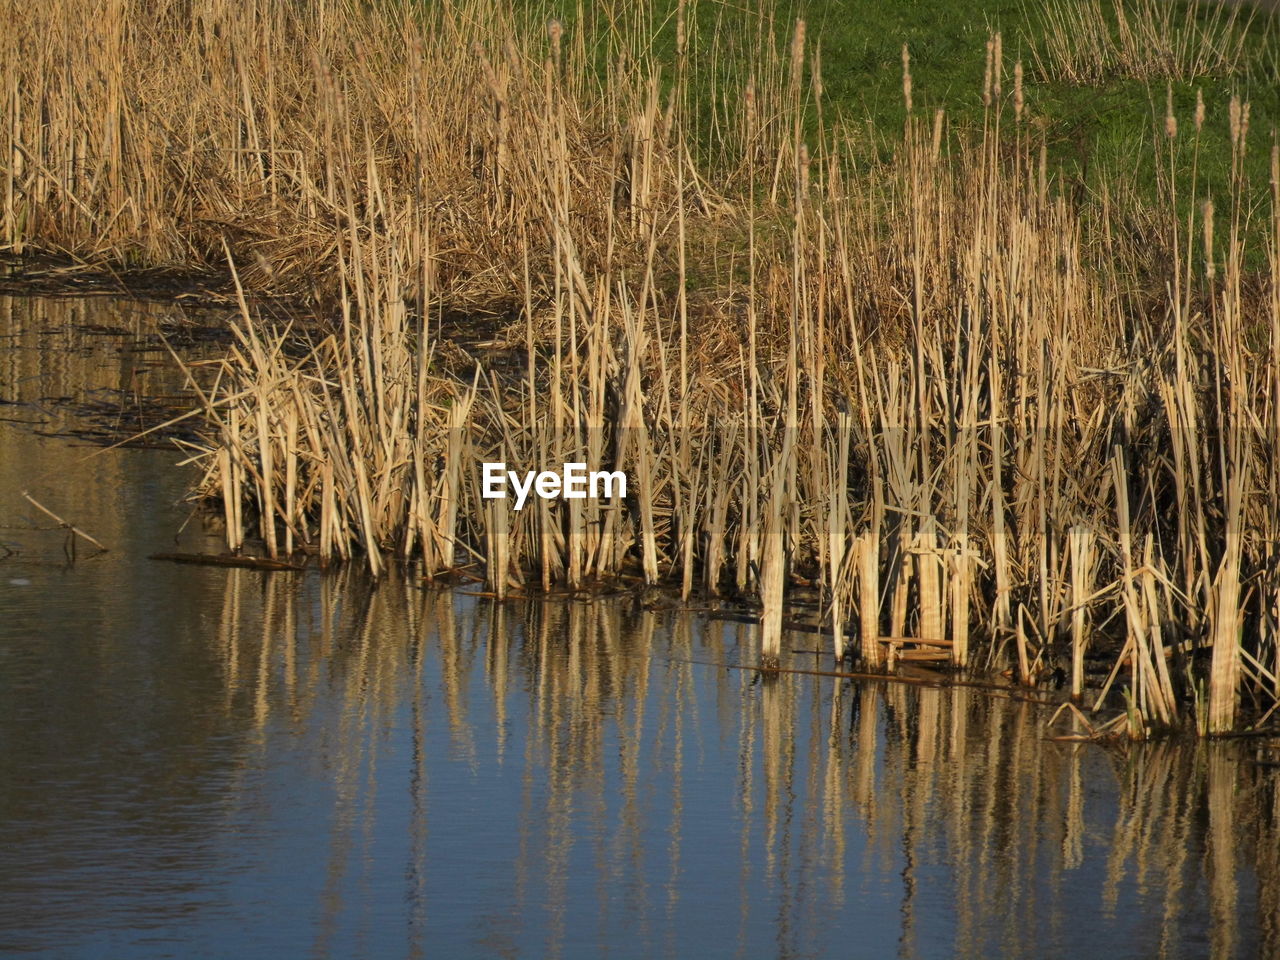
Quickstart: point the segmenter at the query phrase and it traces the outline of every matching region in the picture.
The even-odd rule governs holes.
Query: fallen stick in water
[[[51,518],[64,528],[92,544],[104,553],[109,549],[99,541],[87,533],[65,520],[33,498],[27,491],[23,491],[22,496],[35,507]]]
[[[159,553],[150,555],[148,559],[170,561],[170,562],[268,570],[300,571],[304,569],[303,565],[276,559],[231,555],[196,554],[178,553]]]

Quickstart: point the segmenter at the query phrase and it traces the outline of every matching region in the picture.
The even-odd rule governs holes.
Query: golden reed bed
[[[396,557],[417,561],[427,576],[478,563],[499,596],[516,584],[569,585],[625,574],[761,603],[761,658],[777,662],[787,590],[799,580],[819,586],[833,650],[882,665],[888,636],[926,641],[961,666],[1011,670],[1028,685],[1062,671],[1083,698],[1091,646],[1115,665],[1092,703],[1123,687],[1127,710],[1097,729],[1139,737],[1180,726],[1220,734],[1268,720],[1280,694],[1280,476],[1280,235],[1274,147],[1270,206],[1257,208],[1241,171],[1245,151],[1269,149],[1238,99],[1231,103],[1232,195],[1179,197],[1171,174],[1144,200],[1122,181],[1086,201],[1060,189],[1021,78],[996,35],[987,44],[981,128],[954,130],[945,115],[914,111],[909,54],[903,56],[904,129],[885,132],[891,159],[867,162],[869,132],[824,114],[821,67],[802,24],[776,24],[762,7],[754,30],[715,37],[691,58],[682,3],[673,62],[661,70],[650,51],[653,9],[642,4],[574,31],[497,0],[462,0],[420,10],[371,3],[5,1],[0,83],[5,98],[3,242],[10,251],[63,251],[89,262],[234,270],[245,289],[309,299],[335,317],[326,331],[304,335],[243,306],[238,346],[202,388],[210,424],[200,493],[222,503],[230,548],[258,537],[272,556],[309,549],[328,561],[358,557],[378,574]],[[574,462],[628,474],[626,499],[513,503],[480,497],[482,462],[533,470]],[[473,360],[439,334],[443,315],[480,306],[501,317],[499,364]],[[1197,152],[1207,132],[1203,104],[1152,129],[1161,169]]]

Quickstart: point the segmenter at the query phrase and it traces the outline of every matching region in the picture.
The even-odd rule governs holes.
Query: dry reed
[[[1159,238],[1173,265],[1157,278],[1128,274],[1116,204],[1083,211],[1053,189],[1022,97],[1020,65],[1006,63],[999,35],[989,42],[983,130],[953,153],[941,149],[945,117],[909,115],[891,162],[854,170],[852,134],[803,120],[822,87],[800,23],[789,37],[763,15],[748,38],[724,36],[707,62],[685,57],[667,84],[649,53],[643,4],[599,46],[587,46],[588,24],[537,29],[506,4],[476,0],[419,13],[342,5],[112,4],[111,18],[78,0],[29,7],[12,3],[0,78],[9,104],[4,136],[6,244],[151,263],[232,264],[245,287],[308,294],[335,307],[332,328],[305,334],[257,315],[242,295],[237,345],[205,393],[212,431],[201,449],[202,495],[221,500],[231,549],[257,539],[267,553],[314,552],[326,563],[359,556],[376,575],[399,557],[431,577],[477,562],[499,595],[528,580],[570,586],[621,574],[756,598],[763,605],[762,662],[783,654],[782,607],[789,584],[817,583],[841,654],[846,632],[866,662],[944,654],[960,665],[1016,670],[1027,684],[1065,675],[1082,695],[1091,652],[1128,676],[1135,737],[1202,719],[1207,732],[1234,730],[1280,697],[1277,638],[1280,411],[1280,193],[1261,276],[1244,274],[1246,104],[1232,108],[1236,174],[1224,229],[1211,210]],[[480,497],[480,464],[494,459],[523,471],[578,461],[628,473],[626,501],[532,503],[522,511]],[[496,331],[498,363],[442,328],[454,310],[495,303],[511,321]],[[690,90],[718,70],[708,160]],[[1164,150],[1195,150],[1202,132],[1197,112],[1193,145],[1171,125]]]
[[[1066,3],[1045,3],[1041,11],[1043,42],[1031,46],[1039,75],[1076,84],[1090,84],[1118,77],[1148,81],[1163,80],[1190,81],[1198,77],[1235,75],[1242,60],[1248,23],[1252,16],[1237,4],[1193,1],[1178,5],[1157,0],[1072,0]]]

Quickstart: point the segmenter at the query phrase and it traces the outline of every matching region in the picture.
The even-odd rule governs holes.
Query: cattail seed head
[[[1196,108],[1195,106],[1194,121],[1195,129],[1198,134],[1201,131],[1205,116],[1205,108],[1202,91],[1197,88]]]
[[[562,23],[558,19],[552,18],[547,25],[548,33],[552,46],[552,50],[554,58],[558,62],[560,58],[561,46],[561,41],[564,30]]]
[[[794,69],[803,61],[806,30],[806,23],[804,19],[797,19],[793,36],[791,53]]]
[[[1213,254],[1213,232],[1214,206],[1212,200],[1206,200],[1202,206],[1203,228],[1203,238],[1207,278],[1212,281],[1215,276],[1215,270]]]
[[[1168,83],[1166,89],[1166,110],[1165,125],[1166,135],[1171,139],[1177,136],[1177,120],[1173,110],[1172,89],[1171,83]]]
[[[1240,139],[1240,127],[1241,107],[1240,102],[1237,96],[1232,96],[1229,106],[1229,125],[1231,142],[1233,147],[1237,145]]]
[[[982,101],[985,108],[991,106],[992,87],[993,41],[989,38],[986,44],[986,55],[984,73]]]
[[[1015,117],[1021,121],[1024,107],[1023,78],[1023,68],[1022,61],[1018,60],[1015,65],[1014,76],[1015,83],[1014,96]]]
[[[1002,35],[998,32],[994,35],[993,58],[993,96],[997,101],[1001,97],[1002,91]]]
[[[910,70],[910,58],[909,49],[907,44],[903,44],[901,56],[903,71],[903,93],[905,106],[908,113],[912,110],[912,80]]]
[[[501,86],[497,75],[491,63],[485,54],[481,45],[478,41],[473,44],[473,54],[479,59],[486,81],[496,96],[500,96],[501,90]]]

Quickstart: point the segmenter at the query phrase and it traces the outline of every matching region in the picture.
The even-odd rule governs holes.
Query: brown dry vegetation
[[[762,656],[778,656],[785,591],[798,577],[821,585],[836,654],[851,642],[868,662],[941,650],[956,664],[1011,669],[1028,684],[1064,669],[1081,692],[1089,644],[1102,634],[1118,639],[1106,688],[1125,686],[1131,708],[1118,720],[1132,737],[1181,724],[1221,733],[1270,713],[1280,691],[1280,475],[1280,218],[1245,206],[1243,185],[1181,222],[1171,179],[1147,207],[1122,182],[1087,208],[1060,195],[998,35],[989,44],[983,128],[953,136],[944,116],[911,115],[889,163],[855,168],[859,135],[822,119],[821,76],[801,24],[781,38],[763,13],[754,36],[723,39],[724,61],[688,63],[682,42],[666,76],[646,53],[644,5],[595,44],[555,23],[528,22],[499,0],[467,0],[409,14],[375,4],[63,1],[29,6],[4,0],[4,243],[120,262],[236,267],[245,286],[336,303],[334,332],[303,349],[245,306],[238,348],[204,390],[212,426],[202,492],[222,501],[231,548],[256,535],[272,555],[314,549],[326,560],[360,555],[376,574],[395,556],[419,561],[429,576],[478,561],[498,594],[529,581],[571,585],[625,572],[762,601]],[[628,471],[627,502],[533,502],[521,512],[478,496],[481,461],[528,469],[578,460]],[[476,363],[462,379],[441,360],[440,312],[481,303],[508,312],[516,365]],[[1200,111],[1152,132],[1161,157],[1200,150]],[[711,121],[696,118],[689,78],[722,62],[725,66]],[[1248,106],[1232,104],[1235,162],[1249,149]],[[1246,273],[1245,235],[1268,236],[1262,272]],[[882,636],[931,641],[915,652]],[[904,50],[904,98],[913,96]]]
[[[1244,28],[1254,13],[1229,4],[1172,4],[1155,0],[1133,0],[1128,4],[1090,0],[1045,5],[1044,57],[1034,54],[1039,72],[1074,83],[1092,83],[1109,76],[1119,75],[1142,79],[1185,80],[1203,75],[1234,75],[1243,59],[1246,36]]]

